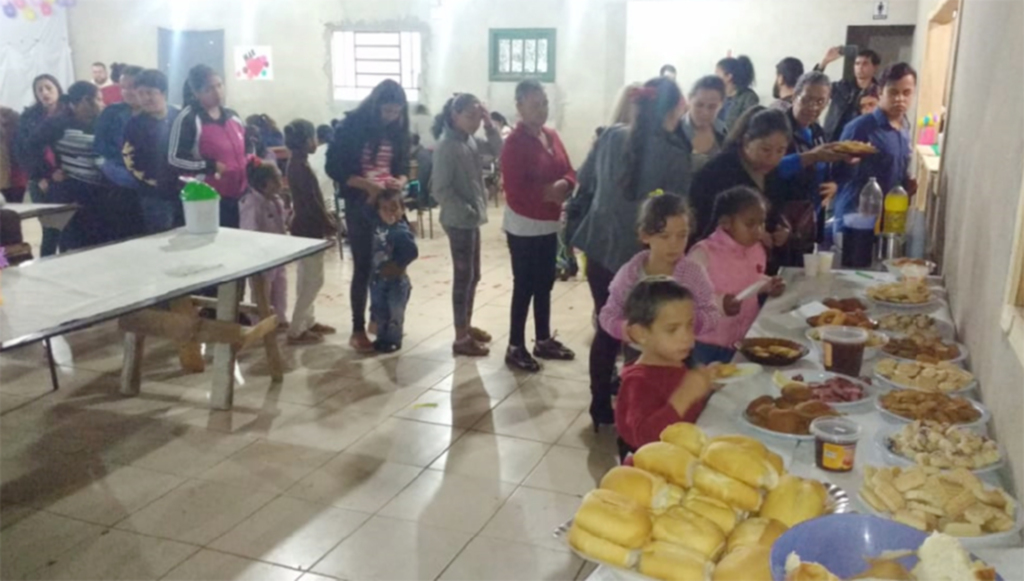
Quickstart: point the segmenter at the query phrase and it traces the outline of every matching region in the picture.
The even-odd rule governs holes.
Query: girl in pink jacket
[[[285,207],[280,194],[283,190],[282,177],[276,165],[251,155],[246,167],[247,178],[250,188],[239,204],[241,229],[274,234],[287,235],[290,213]],[[265,282],[265,291],[278,319],[279,327],[287,328],[287,289],[286,268],[281,266],[261,274]],[[251,291],[255,300],[256,287],[252,286]]]
[[[758,298],[755,294],[738,302],[736,295],[758,281],[766,278],[767,253],[762,243],[767,212],[765,199],[756,191],[746,186],[738,186],[717,194],[715,199],[713,224],[717,224],[715,231],[691,250],[688,258],[706,269],[718,301],[728,318],[723,318],[713,330],[698,330],[694,358],[703,364],[731,361],[735,353],[734,345],[745,337],[759,312]],[[786,289],[782,279],[775,277],[760,291],[778,297]]]

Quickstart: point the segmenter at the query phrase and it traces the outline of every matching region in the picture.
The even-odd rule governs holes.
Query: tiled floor
[[[586,357],[591,335],[591,299],[584,281],[556,283],[553,326],[579,356],[575,362],[550,362],[534,376],[512,373],[503,364],[511,286],[508,252],[499,228],[501,210],[493,210],[484,237],[483,272],[474,323],[496,336],[491,357],[476,359],[451,357],[450,262],[444,234],[420,242],[420,258],[409,270],[414,286],[402,352],[384,357],[361,357],[347,348],[349,264],[329,253],[326,287],[318,302],[318,317],[343,331],[321,346],[283,349],[289,370],[282,384],[272,384],[262,354],[254,349],[240,356],[235,410],[215,413],[206,406],[210,375],[186,375],[179,369],[173,345],[148,344],[142,396],[123,399],[117,391],[123,349],[114,323],[83,331],[56,342],[62,390],[52,393],[40,346],[31,346],[0,357],[0,577],[7,579],[320,579],[573,580],[592,571],[551,536],[553,528],[571,516],[583,495],[616,460],[612,433],[594,434],[589,424]]]

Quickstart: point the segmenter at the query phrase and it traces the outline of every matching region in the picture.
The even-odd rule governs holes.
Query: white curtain
[[[0,104],[18,111],[34,102],[31,84],[32,79],[40,74],[47,73],[56,77],[65,89],[75,80],[68,33],[67,10],[59,7],[50,17],[39,16],[30,22],[19,15],[13,19],[0,14]]]

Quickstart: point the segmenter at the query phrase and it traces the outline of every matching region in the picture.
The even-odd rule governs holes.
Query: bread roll
[[[730,552],[716,565],[713,576],[713,581],[772,581],[770,560],[771,546],[758,545],[740,547]]]
[[[697,457],[684,448],[664,442],[652,442],[641,447],[633,456],[634,466],[641,469],[663,477],[672,483],[685,488],[692,487],[692,479],[691,475],[693,468],[697,463]]]
[[[651,521],[645,509],[634,501],[623,495],[609,490],[596,489],[586,495],[574,518],[574,525],[594,535],[620,546],[631,549],[639,549],[647,543],[651,530]]]
[[[731,552],[741,547],[758,545],[771,547],[775,540],[787,531],[788,527],[780,522],[772,519],[757,517],[745,520],[738,525],[729,536],[727,544],[727,552]]]
[[[755,489],[741,482],[729,477],[706,466],[699,464],[693,472],[693,478],[694,486],[704,494],[721,501],[737,509],[754,512],[760,509],[762,500],[760,493]]]
[[[708,560],[700,553],[691,549],[669,543],[656,541],[645,547],[640,558],[639,573],[665,581],[706,581],[710,576],[713,566],[712,562]]]
[[[707,437],[703,430],[692,423],[686,422],[679,422],[669,426],[662,431],[660,435],[660,440],[684,448],[696,456],[700,455],[707,442]]]
[[[767,457],[745,448],[726,442],[716,442],[708,445],[703,451],[700,457],[702,463],[719,472],[755,488],[773,489],[779,482],[779,472],[767,461]]]
[[[683,494],[682,489],[677,486],[669,484],[661,477],[637,468],[628,466],[618,466],[611,469],[601,480],[600,488],[617,492],[632,499],[642,506],[650,509],[656,513],[662,512],[671,506],[678,505],[681,501]]]
[[[784,462],[781,456],[768,450],[766,459],[776,470],[780,476],[787,474],[784,466]]]
[[[725,549],[725,535],[720,528],[711,521],[681,507],[675,507],[655,519],[653,524],[652,535],[655,540],[667,542],[693,549],[714,562]]]
[[[757,440],[746,436],[733,434],[729,435],[719,436],[711,439],[708,443],[723,442],[730,443],[745,448],[758,453],[763,457],[767,457],[769,450],[764,444]]]
[[[702,516],[712,521],[727,535],[735,528],[738,520],[738,516],[735,510],[725,503],[713,498],[698,494],[687,498],[682,504],[684,508]]]
[[[571,546],[581,553],[604,563],[624,568],[631,568],[638,562],[640,552],[623,547],[585,531],[574,522],[568,533],[568,540]]]
[[[978,581],[995,579],[995,570],[980,561],[972,561],[970,556],[958,540],[946,534],[934,532],[921,545],[918,550],[919,561],[912,572],[916,579],[951,579],[967,581]]]
[[[785,564],[785,570],[786,572],[785,581],[842,581],[820,564],[811,562],[802,562],[796,553],[792,552],[787,558]]]
[[[777,520],[791,528],[797,524],[820,516],[825,513],[827,493],[822,483],[815,480],[807,480],[791,475],[786,475],[780,479],[778,486],[768,494],[760,511],[760,516]]]

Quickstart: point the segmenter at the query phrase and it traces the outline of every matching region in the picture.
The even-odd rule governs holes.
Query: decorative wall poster
[[[236,78],[240,80],[273,80],[272,55],[272,50],[270,46],[236,46],[234,50],[234,65]]]
[[[48,17],[54,14],[55,7],[69,8],[75,5],[76,0],[3,0],[0,4],[3,14],[9,18],[15,19],[21,17],[28,21],[36,20],[39,16]]]

